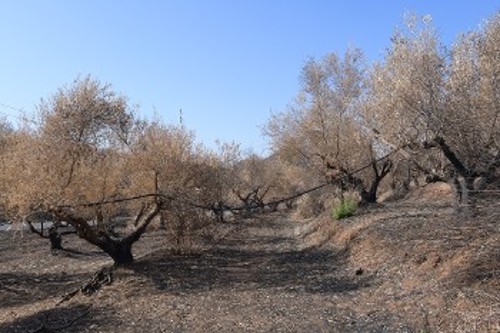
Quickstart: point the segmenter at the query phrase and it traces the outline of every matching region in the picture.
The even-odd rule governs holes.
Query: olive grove
[[[423,151],[428,155],[435,154],[431,168],[441,179],[450,181],[458,195],[458,199],[467,200],[467,194],[474,189],[474,183],[480,176],[484,182],[492,182],[500,162],[500,124],[498,119],[500,115],[499,99],[500,95],[499,75],[500,71],[500,14],[495,14],[480,30],[461,35],[449,51],[439,42],[437,34],[429,20],[418,23],[414,17],[407,29],[396,32],[384,60],[373,67],[368,80],[370,89],[364,109],[364,118],[368,125],[385,144],[402,149],[415,164],[423,162],[415,157]]]
[[[325,178],[338,187],[357,189],[363,202],[375,202],[380,182],[392,171],[397,178],[395,166],[404,165],[426,175],[428,181],[447,180],[455,190],[457,201],[468,203],[472,192],[499,177],[497,171],[500,164],[500,109],[499,105],[500,95],[499,79],[500,65],[500,16],[497,12],[480,29],[460,36],[450,49],[441,43],[429,17],[409,16],[404,27],[396,30],[391,39],[391,44],[382,60],[371,66],[366,66],[360,49],[349,49],[343,57],[331,53],[320,60],[311,59],[304,66],[301,77],[302,86],[293,105],[286,111],[271,116],[264,133],[270,138],[272,150],[283,160],[305,168],[317,179]]]
[[[235,214],[276,209],[281,202],[290,208],[294,198],[327,185],[333,185],[341,201],[346,190],[355,191],[362,203],[374,203],[386,176],[400,177],[398,166],[415,167],[431,181],[447,180],[455,190],[457,202],[469,204],[474,192],[499,180],[500,152],[500,14],[496,13],[479,30],[461,35],[451,47],[444,46],[428,18],[421,20],[415,16],[393,34],[390,46],[381,61],[369,66],[360,49],[350,48],[342,56],[332,53],[320,59],[311,59],[304,65],[300,78],[301,87],[292,106],[280,113],[272,115],[263,130],[270,142],[271,156],[243,155],[236,143],[221,144],[219,151],[210,150],[195,142],[194,134],[183,126],[164,125],[160,120],[141,120],[123,97],[91,77],[78,79],[41,102],[34,117],[14,129],[3,120],[0,124],[0,207],[10,218],[29,222],[41,213],[50,216],[55,224],[65,221],[82,238],[103,250],[119,265],[133,262],[132,246],[157,219],[161,228],[173,228],[179,242],[190,229],[197,229],[216,220],[224,222],[226,211]],[[52,246],[57,248],[59,239],[55,238]]]
[[[376,150],[378,144],[369,134],[363,126],[360,110],[366,92],[364,81],[366,70],[362,53],[359,49],[349,49],[342,58],[334,54],[329,54],[320,61],[311,60],[304,66],[301,78],[302,88],[297,97],[297,102],[290,110],[272,116],[265,130],[266,135],[271,139],[271,144],[276,154],[285,160],[309,168],[318,178],[325,178],[339,188],[341,195],[348,187],[358,191],[363,202],[375,202],[377,190],[380,183],[390,170],[392,165],[390,160],[379,161]],[[367,164],[370,168],[356,175],[359,167]]]

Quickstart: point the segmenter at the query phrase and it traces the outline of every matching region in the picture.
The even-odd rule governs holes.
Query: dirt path
[[[391,319],[355,314],[348,305],[358,292],[372,283],[370,276],[357,276],[353,270],[346,268],[342,255],[330,249],[300,250],[302,243],[298,235],[299,225],[278,214],[238,222],[229,234],[213,248],[196,256],[174,256],[170,252],[161,250],[141,257],[131,269],[121,269],[115,272],[115,282],[89,297],[80,295],[61,305],[55,306],[64,294],[92,275],[96,267],[106,262],[106,257],[54,257],[40,253],[30,261],[10,262],[12,266],[5,266],[0,278],[3,282],[3,292],[10,291],[0,308],[0,317],[4,322],[0,327],[0,332],[17,332],[36,331],[42,327],[55,328],[69,325],[64,332],[214,332],[355,332],[384,331],[384,323]],[[33,251],[33,247],[47,246],[35,239],[31,247],[27,245],[14,259]],[[9,249],[7,245],[2,258],[7,262]],[[141,246],[145,247],[150,240],[144,239]],[[14,302],[16,295],[22,295]]]
[[[68,292],[89,279],[96,269],[107,262],[107,258],[96,254],[77,257],[55,257],[38,253],[41,262],[17,262],[15,258],[22,258],[23,253],[14,258],[10,267],[0,272],[0,288],[5,287],[1,292],[23,290],[23,299],[14,302],[12,296],[6,297],[0,307],[0,332],[39,332],[43,325],[55,332],[292,332],[416,332],[401,318],[388,311],[381,311],[376,304],[370,305],[362,304],[366,294],[379,283],[375,276],[348,266],[345,253],[326,247],[304,249],[303,234],[308,232],[306,226],[277,214],[252,219],[242,220],[234,224],[224,238],[214,246],[198,255],[178,256],[167,250],[150,251],[154,243],[161,242],[161,237],[149,235],[138,243],[138,261],[130,268],[116,270],[113,284],[106,286],[91,296],[78,295],[59,306],[54,305]],[[9,249],[8,245],[0,259],[7,263]],[[33,251],[33,246],[26,245],[24,256]],[[47,245],[36,240],[38,247]],[[53,330],[65,326],[64,330]]]
[[[347,220],[333,222],[326,217],[297,223],[278,213],[216,226],[217,243],[199,244],[203,250],[194,255],[176,255],[170,250],[167,234],[158,231],[147,234],[133,247],[137,260],[131,267],[114,270],[114,282],[90,296],[79,294],[60,305],[56,305],[69,292],[84,285],[100,267],[111,263],[109,259],[88,244],[72,236],[66,239],[65,244],[72,252],[50,255],[46,241],[29,234],[13,237],[0,232],[0,332],[256,332],[500,332],[499,262],[500,257],[498,217],[500,213],[498,203],[484,204],[472,220],[453,215],[450,204],[417,193],[415,199],[373,207]]]
[[[134,307],[133,313],[148,308],[134,323],[140,330],[131,329],[130,331],[199,332],[238,332],[242,331],[257,332],[378,332],[387,331],[387,326],[393,319],[370,314],[364,315],[351,311],[350,304],[361,290],[372,283],[370,276],[357,275],[345,265],[342,254],[329,249],[300,250],[302,243],[297,231],[300,226],[277,214],[258,219],[242,221],[224,240],[211,250],[198,257],[186,258],[180,257],[167,260],[160,252],[142,259],[134,269],[134,276],[141,275],[142,284],[157,290],[159,298],[152,307],[149,299],[126,305],[117,305],[120,321],[129,327],[130,321],[122,314]],[[396,328],[390,331],[400,331]]]
[[[143,259],[134,269],[135,274],[144,276],[143,284],[151,283],[161,296],[153,312],[145,313],[135,320],[135,325],[143,330],[171,332],[237,332],[241,331],[264,332],[363,332],[384,330],[379,318],[361,317],[353,313],[345,302],[370,283],[370,278],[356,275],[345,267],[341,255],[332,250],[299,250],[302,244],[297,234],[298,226],[282,217],[274,215],[257,219],[243,221],[220,243],[210,251],[198,257],[186,258],[178,257],[167,260],[159,253]],[[130,306],[143,308],[145,304],[139,303]],[[126,324],[127,319],[123,316],[119,320]],[[119,312],[127,311],[124,306]]]

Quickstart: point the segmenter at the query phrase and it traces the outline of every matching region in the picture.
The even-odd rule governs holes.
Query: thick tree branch
[[[146,209],[137,225],[134,229],[129,235],[124,238],[124,243],[128,244],[132,244],[138,240],[142,235],[145,231],[148,226],[161,210],[161,204],[154,202],[149,209]]]
[[[476,176],[476,173],[469,169],[462,163],[458,157],[452,150],[442,137],[436,136],[434,139],[428,142],[425,142],[423,146],[427,149],[435,147],[440,148],[443,153],[447,159],[451,162],[454,167],[461,176],[466,177]]]

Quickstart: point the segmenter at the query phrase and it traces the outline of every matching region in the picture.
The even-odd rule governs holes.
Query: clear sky
[[[241,142],[244,148],[253,147],[255,152],[261,153],[267,148],[260,130],[271,112],[284,111],[299,89],[298,75],[308,57],[320,57],[329,52],[344,52],[349,45],[362,48],[370,62],[381,58],[394,28],[401,24],[405,11],[423,15],[430,14],[445,43],[450,44],[459,33],[476,29],[482,21],[500,9],[500,0],[371,0],[163,0],[15,0],[0,0],[0,113],[18,115],[5,104],[32,113],[40,99],[48,96],[80,75],[90,74],[101,81],[111,83],[115,90],[127,96],[131,105],[138,105],[142,116],[150,118],[155,111],[167,122],[179,123],[179,109],[183,110],[184,124],[196,132],[198,140],[212,147],[216,139]]]

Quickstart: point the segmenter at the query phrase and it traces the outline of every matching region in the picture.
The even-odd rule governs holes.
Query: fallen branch
[[[83,286],[72,291],[65,295],[56,305],[57,306],[71,299],[75,296],[80,292],[88,296],[91,295],[100,289],[104,285],[110,285],[113,281],[113,271],[115,267],[111,266],[104,267],[94,274],[93,278],[87,283]]]
[[[100,270],[96,273],[91,281],[84,286],[81,290],[84,294],[89,295],[93,294],[101,288],[101,286],[111,284],[113,281],[113,268],[112,266],[110,267],[105,267]]]

